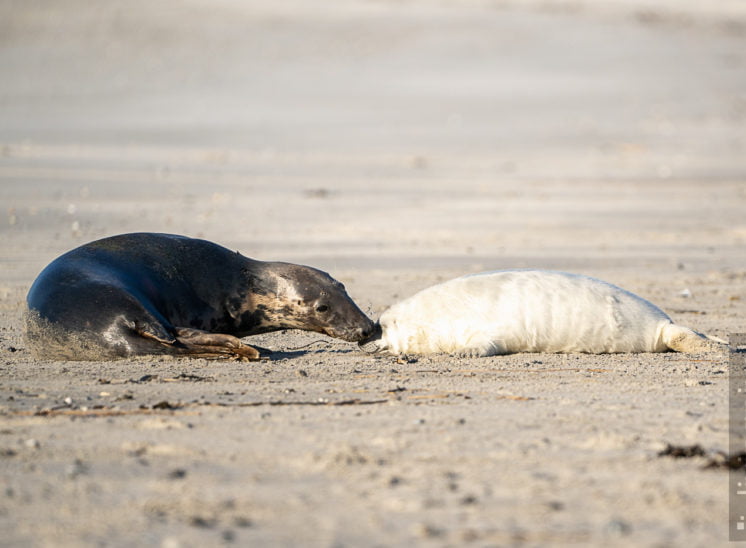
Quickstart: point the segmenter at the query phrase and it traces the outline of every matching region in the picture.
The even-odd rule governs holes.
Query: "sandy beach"
[[[22,320],[28,288],[45,265],[66,250],[108,235],[143,230],[205,238],[258,259],[305,263],[331,273],[371,318],[421,288],[466,273],[509,268],[541,268],[588,274],[619,285],[657,304],[678,323],[726,340],[746,328],[746,11],[741,2],[426,1],[278,2],[8,2],[0,5],[0,468],[0,546],[157,546],[165,548],[209,546],[726,546],[728,542],[728,470],[707,465],[729,449],[728,354],[522,354],[485,358],[368,355],[350,343],[295,330],[246,338],[275,352],[271,360],[254,363],[151,357],[103,362],[62,362],[36,359],[25,347]],[[668,446],[701,446],[704,454],[687,459],[659,455]]]

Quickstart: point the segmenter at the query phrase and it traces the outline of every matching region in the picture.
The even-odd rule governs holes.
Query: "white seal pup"
[[[714,350],[719,344],[688,328],[677,325],[659,308],[646,300],[609,283],[583,275],[541,270],[506,270],[467,275],[427,288],[389,308],[380,317],[377,332],[370,338],[359,343],[365,350],[420,354],[445,353],[472,356],[485,356],[522,352],[566,353],[572,352],[595,353],[659,352],[671,350],[682,352],[701,352]]]

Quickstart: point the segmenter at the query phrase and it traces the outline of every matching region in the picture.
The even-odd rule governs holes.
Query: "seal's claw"
[[[233,350],[234,351],[241,361],[260,361],[262,358],[259,351],[251,346],[243,344],[241,346]]]

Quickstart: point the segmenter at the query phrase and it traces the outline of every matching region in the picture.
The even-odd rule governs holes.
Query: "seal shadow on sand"
[[[297,349],[273,350],[252,344],[251,346],[260,352],[260,359],[270,359],[273,361],[287,359],[297,359],[314,354],[364,354],[365,352],[357,348],[337,348],[331,347],[312,349]],[[318,341],[318,344],[322,344],[326,341]]]

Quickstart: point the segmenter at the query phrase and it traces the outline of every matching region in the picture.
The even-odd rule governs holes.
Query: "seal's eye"
[[[323,313],[327,311],[328,311],[329,307],[326,305],[321,305],[316,308],[316,312]]]

